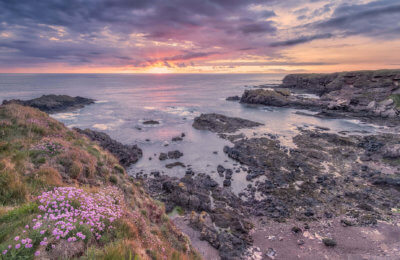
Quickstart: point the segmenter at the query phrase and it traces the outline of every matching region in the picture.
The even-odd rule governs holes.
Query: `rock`
[[[186,167],[185,164],[184,164],[180,162],[175,162],[173,163],[167,164],[165,167],[170,169],[175,167],[179,167],[177,166],[185,168]]]
[[[179,150],[174,150],[176,151],[170,151],[167,153],[165,153],[161,152],[159,156],[159,160],[176,159],[178,159],[183,156],[183,152],[182,154]]]
[[[217,168],[217,172],[222,174],[223,173],[225,172],[225,168],[221,165],[218,165]]]
[[[174,150],[176,151],[169,151],[168,154],[168,158],[171,159],[178,159],[183,156],[183,153],[178,150]]]
[[[175,136],[177,137],[173,137],[171,140],[174,142],[182,141],[184,139],[180,136]]]
[[[201,130],[207,130],[212,132],[221,133],[231,133],[243,128],[250,128],[255,127],[263,125],[262,124],[248,120],[234,117],[229,117],[219,114],[211,113],[213,114],[202,114],[198,117],[195,118],[192,126],[196,129]]]
[[[272,248],[268,248],[267,252],[265,253],[266,257],[268,257],[270,259],[275,259],[275,258],[277,255],[276,251]]]
[[[322,241],[323,242],[325,246],[330,247],[335,247],[337,244],[335,240],[331,238],[323,238]]]
[[[229,96],[231,97],[227,97],[226,100],[229,101],[239,101],[240,99],[240,97],[238,96]]]
[[[142,122],[144,123],[142,124],[147,125],[151,125],[160,124],[160,122],[155,120],[147,120]]]
[[[223,182],[223,186],[226,187],[232,186],[231,185],[231,180],[227,179],[226,178]]]
[[[168,155],[165,153],[160,153],[159,158],[159,160],[162,160],[160,161],[168,159]]]
[[[2,105],[13,103],[15,103],[26,106],[30,106],[38,109],[47,113],[55,113],[68,111],[82,108],[87,105],[93,104],[96,100],[81,97],[77,96],[78,97],[73,97],[65,95],[44,95],[40,97],[30,100],[22,101],[24,100],[4,100]]]
[[[167,212],[171,211],[175,206],[179,206],[187,211],[191,211],[190,220],[190,225],[200,232],[200,239],[207,241],[214,247],[218,249],[221,259],[242,259],[242,255],[251,244],[251,240],[250,231],[252,227],[250,222],[247,218],[247,211],[242,205],[240,200],[229,190],[218,186],[218,184],[207,175],[200,173],[194,176],[188,175],[180,179],[172,177],[165,176],[155,179],[147,179],[145,185],[147,191],[158,199],[165,203]]]
[[[323,117],[361,117],[376,121],[376,118],[384,118],[395,119],[400,116],[392,95],[396,95],[398,90],[398,80],[396,74],[400,71],[384,70],[379,71],[361,71],[326,74],[292,74],[285,77],[280,88],[290,89],[302,93],[307,93],[316,94],[321,98],[304,98],[300,95],[293,95],[281,91],[277,88],[273,89],[259,89],[245,90],[241,98],[241,103],[260,104],[271,106],[284,107],[305,108],[319,110],[318,116]],[[389,121],[396,123],[396,120]]]
[[[107,150],[115,156],[117,157],[121,165],[125,167],[125,168],[137,162],[141,158],[143,154],[141,149],[136,145],[124,145],[119,142],[112,139],[106,134],[101,132],[95,131],[88,129],[83,130],[78,128],[74,128],[74,130],[81,134],[86,135],[90,139],[99,143],[100,146]]]
[[[296,226],[292,227],[291,231],[296,234],[303,232],[302,231],[302,229]]]
[[[393,159],[400,158],[400,144],[386,144],[383,148],[383,156],[384,158],[388,158]]]

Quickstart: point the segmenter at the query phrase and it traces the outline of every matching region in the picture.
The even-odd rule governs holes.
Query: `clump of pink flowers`
[[[33,146],[31,150],[45,152],[51,155],[55,155],[65,150],[65,148],[60,144],[59,143],[48,140],[46,140],[42,142],[34,146]]]
[[[33,219],[31,225],[26,225],[21,235],[14,238],[14,245],[10,245],[1,253],[4,255],[11,254],[13,250],[20,250],[24,248],[33,248],[32,238],[27,237],[27,231],[37,231],[40,235],[40,246],[46,247],[50,244],[53,249],[58,241],[63,239],[70,243],[80,240],[87,241],[88,235],[92,234],[94,240],[99,240],[105,232],[113,228],[113,222],[123,216],[124,212],[124,198],[122,192],[115,187],[109,187],[102,189],[96,193],[91,193],[75,187],[58,187],[51,191],[42,193],[38,198],[40,214]],[[40,251],[36,250],[35,255],[40,255]],[[81,230],[87,230],[86,234]]]

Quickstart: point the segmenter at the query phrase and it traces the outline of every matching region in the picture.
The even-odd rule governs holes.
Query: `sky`
[[[200,0],[0,0],[0,72],[7,73],[274,73],[325,72],[388,68],[400,68],[400,0]]]

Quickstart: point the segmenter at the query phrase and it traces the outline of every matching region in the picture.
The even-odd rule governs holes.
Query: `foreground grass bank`
[[[119,165],[116,158],[85,137],[68,128],[39,110],[14,104],[0,106],[0,251],[2,259],[65,258],[98,259],[194,259],[199,258],[190,245],[186,237],[179,232],[165,215],[163,205],[149,197],[144,191],[140,184],[126,174],[124,168]]]

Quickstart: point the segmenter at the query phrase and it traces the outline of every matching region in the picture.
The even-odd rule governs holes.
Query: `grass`
[[[394,102],[396,106],[397,109],[400,109],[400,94],[393,94],[390,96],[388,97],[391,98]]]
[[[80,254],[82,259],[158,259],[162,257],[168,259],[199,259],[197,253],[191,248],[187,251],[188,240],[173,225],[165,214],[164,205],[152,199],[148,196],[139,182],[127,175],[125,171],[116,158],[85,137],[72,130],[40,111],[32,108],[12,104],[0,106],[0,253],[10,245],[15,244],[14,237],[21,234],[26,224],[30,224],[37,215],[42,213],[38,208],[39,204],[34,198],[45,191],[51,191],[54,187],[65,186],[71,186],[94,192],[111,185],[116,187],[123,192],[126,206],[126,216],[114,222],[114,228],[106,231],[99,241],[93,238],[92,233],[87,225],[76,225],[77,232],[82,232],[86,237],[84,250]],[[39,249],[39,244],[41,237],[38,230],[26,230],[26,234],[31,238],[33,247],[14,250],[7,255],[7,259],[33,259],[35,251]],[[70,201],[71,206],[79,207],[79,202]],[[48,247],[43,253],[51,253],[52,248]],[[52,241],[53,245],[60,241]],[[180,214],[182,210],[176,209]]]

